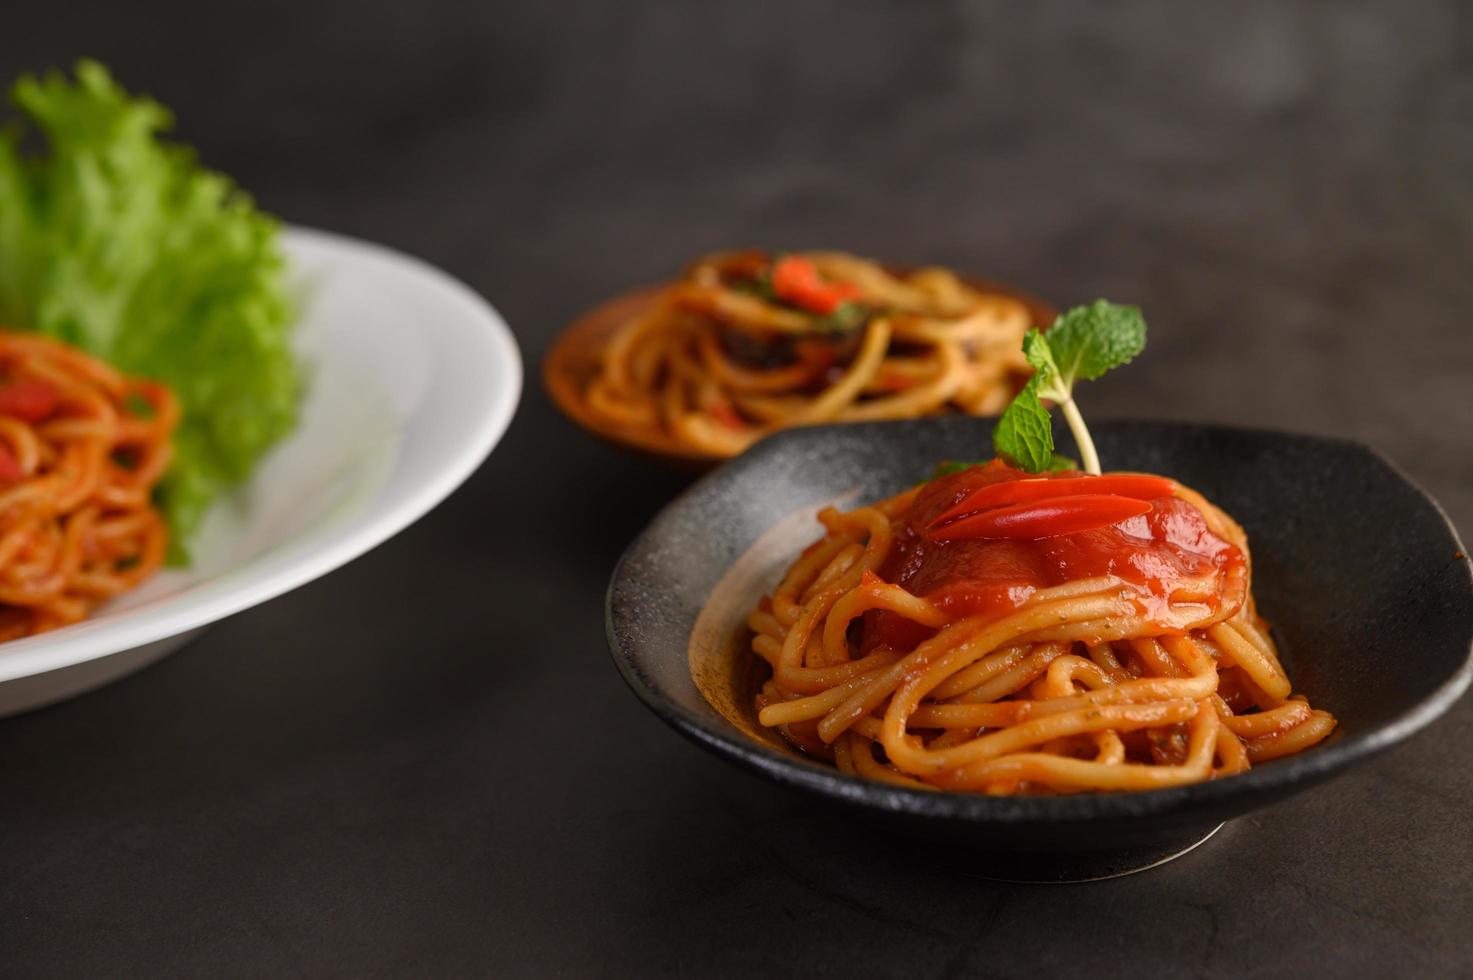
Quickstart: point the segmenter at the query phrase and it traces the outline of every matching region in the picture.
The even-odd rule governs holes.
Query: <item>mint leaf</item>
[[[1054,445],[1049,414],[1038,398],[1039,375],[1035,374],[1004,411],[993,433],[994,452],[1019,468],[1031,473],[1043,472],[1052,462]]]
[[[929,482],[970,469],[987,465],[989,461],[981,460],[973,461],[946,461],[938,465],[924,483]],[[1071,471],[1080,469],[1078,462],[1072,458],[1058,453],[1053,453],[1049,462],[1045,469],[1048,472]]]
[[[1040,384],[1046,383],[1059,374],[1049,342],[1038,328],[1031,328],[1024,336],[1022,349],[1029,363],[1040,377]]]
[[[1046,469],[1050,472],[1055,472],[1073,470],[1079,470],[1080,468],[1078,461],[1070,457],[1058,453],[1054,453]]]
[[[1146,337],[1145,321],[1138,307],[1114,304],[1100,298],[1089,305],[1068,310],[1057,319],[1046,335],[1046,347],[1065,391],[1077,380],[1094,380],[1113,368],[1126,364],[1144,349]],[[1038,370],[1039,366],[1030,352],[1029,359]],[[1025,354],[1029,344],[1025,338]],[[1050,378],[1042,382],[1048,387]]]

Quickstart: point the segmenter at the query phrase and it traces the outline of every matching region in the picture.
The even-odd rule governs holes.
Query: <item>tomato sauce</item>
[[[936,518],[982,487],[1004,481],[1038,478],[996,461],[937,479],[922,489],[898,525],[891,552],[878,575],[938,604],[955,620],[978,615],[1002,615],[1023,604],[1040,590],[1078,580],[1112,575],[1134,588],[1138,609],[1158,620],[1168,619],[1167,606],[1187,589],[1195,602],[1220,603],[1227,571],[1244,566],[1242,551],[1210,531],[1200,510],[1174,495],[1152,499],[1150,512],[1105,528],[1030,540],[984,539],[933,541],[925,532]],[[863,645],[909,649],[934,632],[886,610],[866,614]],[[1057,474],[1059,478],[1079,476],[1075,471]],[[1201,596],[1205,584],[1210,595]]]

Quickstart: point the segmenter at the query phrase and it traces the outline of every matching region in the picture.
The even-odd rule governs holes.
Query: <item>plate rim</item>
[[[0,647],[0,684],[97,660],[202,627],[270,600],[332,572],[402,532],[449,496],[479,468],[507,431],[519,405],[524,385],[524,366],[519,346],[504,317],[486,298],[457,277],[427,261],[393,247],[344,234],[296,224],[283,224],[281,245],[290,270],[292,244],[390,262],[429,288],[449,294],[472,313],[505,376],[497,385],[490,385],[479,415],[462,421],[460,444],[444,465],[387,506],[378,493],[365,505],[361,524],[324,529],[320,546],[300,549],[282,559],[280,545],[154,603],[88,620],[50,632],[13,640]],[[277,555],[281,566],[272,568],[272,557]],[[302,537],[289,543],[300,546]]]

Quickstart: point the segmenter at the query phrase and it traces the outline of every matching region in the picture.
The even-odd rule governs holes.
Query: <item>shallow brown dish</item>
[[[545,388],[556,405],[568,418],[598,437],[685,468],[706,469],[727,457],[692,449],[659,428],[618,424],[593,415],[582,395],[598,371],[601,351],[615,330],[650,307],[658,295],[671,284],[667,283],[645,287],[614,297],[579,316],[556,339],[543,360],[542,375]],[[1041,328],[1053,323],[1058,311],[1045,301],[1019,290],[983,279],[962,277],[969,287],[1018,301],[1027,308],[1033,324]]]

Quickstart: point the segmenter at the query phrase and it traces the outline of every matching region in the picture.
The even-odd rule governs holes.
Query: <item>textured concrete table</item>
[[[838,245],[881,256],[940,262],[1025,286],[1064,305],[1102,295],[1143,304],[1154,332],[1143,364],[1088,391],[1090,413],[1233,421],[1358,437],[1391,454],[1473,529],[1473,23],[1452,5],[1246,5],[1188,14],[1175,5],[715,4],[644,2],[616,4],[255,3],[226,17],[194,4],[15,5],[0,32],[0,76],[94,54],[177,109],[185,135],[286,219],[378,239],[436,261],[488,295],[512,322],[532,370],[558,327],[610,292],[666,276],[699,251],[735,244]],[[683,480],[598,444],[559,418],[533,383],[505,442],[467,487],[408,533],[325,580],[220,625],[174,657],[113,688],[0,724],[0,970],[8,974],[587,974],[1009,976],[1090,969],[1093,976],[1442,975],[1473,970],[1472,701],[1411,743],[1337,782],[1231,826],[1184,860],[1106,885],[1008,887],[917,864],[822,809],[716,762],[665,729],[624,690],[603,647],[601,598],[619,550]]]

